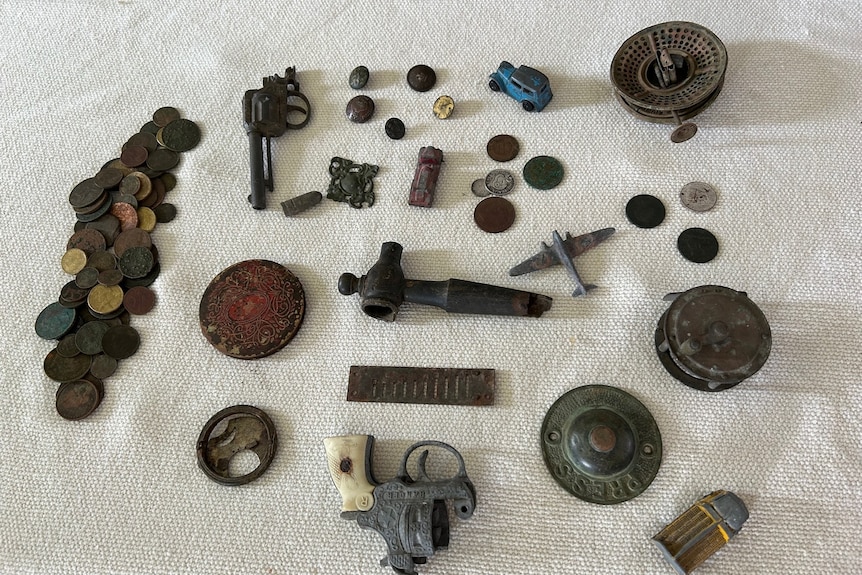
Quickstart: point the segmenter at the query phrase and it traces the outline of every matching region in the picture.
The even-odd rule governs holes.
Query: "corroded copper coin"
[[[138,220],[137,209],[130,204],[123,202],[117,202],[112,205],[111,210],[111,215],[118,219],[120,225],[121,233],[137,228]]]
[[[86,301],[89,293],[89,289],[83,289],[77,286],[75,281],[73,280],[64,285],[60,290],[59,301],[60,305],[67,308],[76,307]]]
[[[177,213],[176,207],[170,203],[164,203],[155,207],[153,211],[156,217],[156,221],[159,223],[166,223],[172,221],[175,217]]]
[[[146,162],[148,157],[148,151],[145,147],[137,145],[130,145],[123,150],[120,157],[121,161],[127,166],[132,167],[140,166]]]
[[[140,182],[140,188],[133,195],[139,202],[149,196],[152,190],[151,182],[149,177],[140,171],[136,171],[129,175],[136,177]]]
[[[99,272],[98,279],[98,283],[105,286],[113,286],[118,285],[122,282],[124,277],[120,269],[113,268]]]
[[[141,278],[127,278],[122,282],[126,289],[138,286],[150,286],[160,274],[160,267],[158,261],[156,261],[153,266],[152,270],[145,276]]]
[[[84,224],[84,229],[93,229],[102,234],[106,242],[106,246],[112,246],[115,239],[120,232],[120,223],[118,219],[110,213],[106,213],[92,222],[88,222]]]
[[[71,357],[64,357],[59,354],[56,348],[47,354],[43,363],[43,368],[46,375],[51,379],[58,382],[72,381],[80,378],[84,376],[90,368],[91,360],[89,356],[81,354]]]
[[[515,158],[519,152],[519,142],[511,135],[502,134],[493,137],[487,142],[486,150],[489,157],[498,162],[506,162]]]
[[[162,140],[166,148],[178,152],[185,152],[195,147],[200,142],[201,134],[199,127],[193,121],[181,118],[172,121],[162,128]]]
[[[148,207],[152,209],[161,205],[164,201],[167,191],[164,183],[161,177],[151,178],[152,191],[146,202],[141,203],[144,207]]]
[[[550,156],[537,156],[532,158],[524,165],[523,172],[524,180],[532,187],[541,190],[549,190],[559,185],[563,178],[564,172],[563,167],[560,161]]]
[[[92,229],[83,229],[73,234],[70,238],[67,243],[66,249],[78,248],[84,251],[88,256],[97,251],[105,250],[107,246],[104,236],[96,230]]]
[[[303,320],[305,309],[305,297],[302,285],[296,276],[280,264],[265,260],[247,260],[229,267],[217,275],[208,286],[201,300],[199,313],[201,329],[204,336],[217,350],[229,356],[241,359],[254,359],[271,355],[285,346],[295,336]]]
[[[115,359],[105,354],[101,353],[92,358],[90,370],[90,374],[99,379],[104,379],[114,374],[118,366],[118,361]]]
[[[95,184],[104,189],[111,189],[117,187],[122,180],[124,176],[123,172],[117,168],[107,167],[99,171],[93,179]]]
[[[146,132],[140,132],[130,137],[128,141],[126,142],[125,147],[134,146],[139,146],[145,148],[150,155],[147,159],[148,161],[152,153],[157,150],[158,144],[154,133]]]
[[[133,228],[122,232],[117,238],[114,243],[114,251],[118,258],[121,258],[124,252],[128,249],[134,247],[141,247],[152,248],[152,241],[149,233],[139,228]]]
[[[79,420],[88,416],[97,408],[101,401],[101,395],[97,386],[91,381],[84,379],[79,379],[67,382],[60,386],[56,394],[56,408],[59,415],[68,420]]]
[[[148,156],[146,163],[148,167],[154,170],[162,172],[170,170],[176,166],[179,162],[179,154],[175,151],[164,148],[156,150]]]
[[[90,178],[81,182],[74,187],[69,197],[69,202],[73,208],[82,208],[92,204],[97,201],[100,196],[105,192],[96,182],[94,178]]]
[[[76,346],[81,353],[92,356],[101,353],[102,349],[102,338],[104,334],[111,326],[105,322],[99,321],[92,321],[86,323],[77,330],[75,337],[75,342]]]
[[[130,172],[120,181],[119,190],[122,194],[133,196],[138,193],[141,187],[141,180],[134,176],[134,172]]]
[[[147,275],[151,271],[154,264],[154,260],[153,253],[149,247],[141,246],[133,246],[124,250],[118,261],[118,268],[122,273],[124,277],[134,279],[141,278]]]
[[[153,114],[153,123],[159,127],[164,127],[176,120],[180,119],[181,116],[178,110],[173,107],[168,106],[157,109]]]
[[[474,211],[474,220],[479,228],[489,233],[498,233],[509,229],[514,222],[515,218],[515,209],[511,202],[502,197],[489,197],[479,202]]]
[[[105,354],[118,360],[128,358],[136,352],[140,344],[140,337],[137,331],[129,325],[118,325],[110,328],[104,335],[102,341],[102,347]]]
[[[159,178],[165,186],[166,191],[169,192],[173,190],[176,186],[177,181],[175,176],[170,173],[164,173]]]
[[[143,315],[151,311],[155,303],[155,292],[144,286],[134,286],[125,293],[123,302],[125,309],[134,315]]]
[[[79,288],[87,290],[95,286],[98,282],[99,271],[93,267],[87,266],[78,273],[75,278],[75,283]]]
[[[80,352],[77,347],[75,342],[76,338],[76,334],[72,333],[65,336],[58,343],[56,350],[59,355],[66,358],[70,358],[78,355]]]
[[[116,257],[111,253],[104,250],[93,252],[87,260],[87,265],[94,268],[100,272],[116,268]]]

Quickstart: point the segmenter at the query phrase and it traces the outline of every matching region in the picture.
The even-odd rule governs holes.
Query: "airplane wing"
[[[606,228],[594,232],[573,237],[567,232],[566,239],[562,241],[565,252],[572,258],[576,257],[599,244],[615,233],[615,228]],[[542,248],[540,252],[509,270],[509,276],[516,276],[547,268],[561,263],[553,246],[549,246],[542,241]]]

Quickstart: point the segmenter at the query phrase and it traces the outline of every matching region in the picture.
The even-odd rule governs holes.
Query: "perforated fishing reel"
[[[644,29],[625,41],[613,57],[610,74],[616,96],[624,108],[638,118],[655,123],[676,124],[677,128],[671,134],[670,139],[677,143],[688,140],[696,134],[697,126],[688,120],[703,111],[716,99],[723,85],[727,63],[726,49],[718,37],[708,29],[690,22],[667,22]]]

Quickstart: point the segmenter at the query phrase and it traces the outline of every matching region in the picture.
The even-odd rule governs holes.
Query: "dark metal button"
[[[140,343],[140,337],[137,331],[129,325],[118,325],[112,327],[105,332],[102,341],[102,348],[105,354],[118,360],[127,358],[133,355],[139,347]]]
[[[500,233],[510,228],[514,222],[515,218],[515,209],[511,202],[502,197],[489,197],[479,202],[474,211],[474,221],[480,229],[489,233]]]
[[[598,504],[615,504],[634,498],[648,487],[658,472],[662,455],[662,442],[657,424],[648,409],[630,394],[617,388],[601,385],[588,385],[571,390],[559,398],[547,412],[541,428],[541,444],[545,463],[554,479],[565,489],[580,499]]]
[[[502,134],[493,137],[489,140],[486,146],[486,150],[489,157],[498,162],[506,162],[515,158],[519,152],[519,143],[513,136]]]
[[[385,124],[385,132],[388,137],[395,140],[399,140],[404,137],[406,129],[403,121],[398,118],[392,117],[394,118],[389,118]]]
[[[373,100],[369,97],[365,95],[359,95],[352,98],[348,103],[346,109],[346,116],[351,122],[358,123],[363,123],[369,120],[373,115],[375,107]]]
[[[352,70],[349,76],[349,85],[352,89],[357,90],[366,86],[370,76],[368,68],[364,66],[358,66]]]
[[[239,405],[220,410],[204,426],[198,439],[196,447],[197,462],[202,471],[212,480],[224,485],[244,485],[256,479],[265,472],[274,458],[277,448],[277,435],[274,423],[266,413],[256,407],[245,405]],[[237,454],[245,451],[251,451],[258,457],[259,463],[252,471],[241,475],[232,475],[230,467],[231,459]]]
[[[213,279],[202,296],[199,312],[201,330],[205,338],[220,352],[239,359],[255,359],[270,355],[287,345],[300,328],[305,313],[305,297],[303,288],[298,278],[282,265],[266,260],[247,260],[226,268]]]
[[[101,395],[98,387],[92,382],[86,379],[79,379],[64,383],[60,386],[56,394],[56,410],[61,417],[68,420],[80,420],[90,415],[99,405],[101,401]]]
[[[701,228],[690,228],[683,231],[679,236],[677,242],[678,249],[683,256],[690,261],[697,263],[706,263],[715,258],[719,250],[718,240],[712,233],[705,229]]]
[[[425,92],[431,89],[436,83],[436,72],[430,67],[424,64],[414,66],[407,72],[407,84],[414,90],[420,92]]]
[[[629,221],[636,226],[642,228],[652,228],[656,227],[662,223],[665,217],[665,208],[661,200],[654,196],[645,194],[632,197],[628,202],[625,209],[626,216]]]
[[[765,363],[771,351],[771,329],[763,312],[745,294],[722,286],[704,285],[676,295],[667,311],[659,319],[655,334],[656,350],[665,369],[678,380],[695,389],[703,391],[721,391],[734,386],[757,372]]]
[[[555,158],[548,156],[536,156],[528,161],[523,168],[523,176],[528,185],[539,190],[548,190],[554,188],[562,181],[564,173],[562,164]]]

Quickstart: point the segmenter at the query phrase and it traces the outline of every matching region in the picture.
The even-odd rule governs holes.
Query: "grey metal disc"
[[[660,466],[662,454],[662,444],[660,432],[653,416],[641,402],[625,391],[605,385],[589,385],[570,390],[558,399],[548,411],[542,424],[540,440],[545,463],[554,479],[567,491],[579,498],[596,504],[614,504],[632,499],[644,491],[654,479]]]

